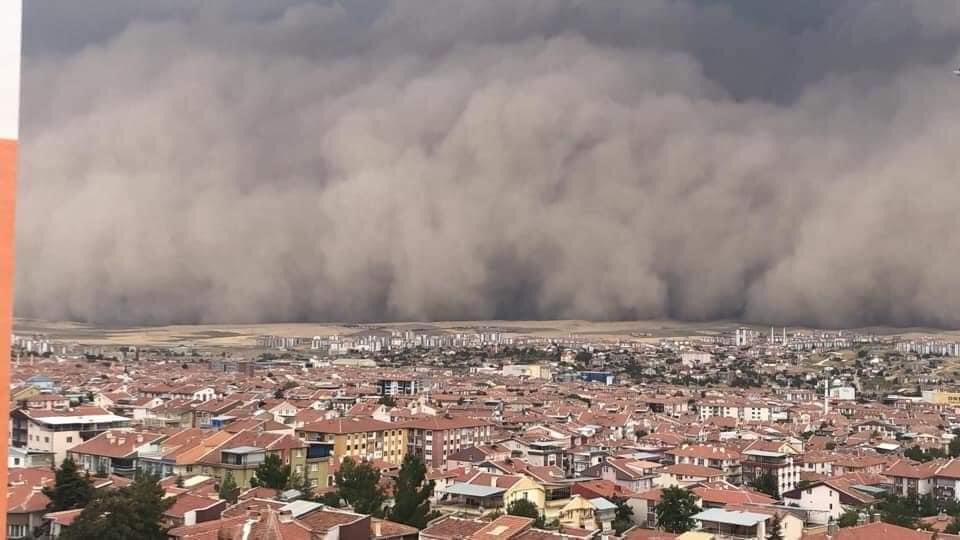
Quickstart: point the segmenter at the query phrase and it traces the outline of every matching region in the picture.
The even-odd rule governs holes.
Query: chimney
[[[497,480],[496,476],[491,475],[491,487],[497,487]]]
[[[382,521],[378,520],[374,520],[374,536],[377,537],[381,537],[382,535]]]
[[[278,518],[281,523],[288,523],[293,522],[294,518],[290,510],[286,510],[278,513]]]

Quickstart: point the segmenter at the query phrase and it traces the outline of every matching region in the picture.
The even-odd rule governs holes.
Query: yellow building
[[[220,448],[216,455],[209,455],[202,467],[202,473],[216,478],[220,483],[229,471],[238,486],[242,489],[252,486],[251,481],[254,477],[258,466],[263,463],[268,455],[277,455],[285,465],[290,467],[291,472],[306,479],[313,488],[320,488],[330,485],[329,475],[328,458],[308,458],[305,444],[303,448],[283,449],[275,449],[271,450],[255,446],[242,446],[230,448]]]
[[[257,467],[271,454],[277,455],[284,466],[289,466],[292,473],[307,479],[313,487],[319,488],[331,485],[328,463],[329,458],[310,454],[310,447],[303,441],[291,435],[266,432],[242,431],[235,433],[220,431],[210,434],[198,429],[187,429],[147,449],[140,457],[140,465],[144,470],[161,476],[176,475],[186,478],[195,475],[211,476],[222,482],[228,470],[241,490],[251,486],[250,479],[254,477]]]
[[[526,476],[517,476],[517,481],[510,484],[503,496],[504,508],[504,512],[513,501],[525,499],[533,503],[541,513],[545,512],[546,501],[545,490],[543,486]]]
[[[922,394],[923,401],[934,404],[944,404],[955,405],[960,404],[960,392],[928,391],[924,391]]]
[[[22,386],[15,388],[11,391],[11,401],[15,403],[23,400],[27,400],[41,394],[41,390],[37,387],[27,385],[29,386]]]
[[[455,482],[445,487],[436,506],[440,511],[476,516],[482,516],[495,512],[506,513],[513,501],[526,500],[533,504],[542,516],[545,512],[546,492],[544,487],[530,478],[520,475],[508,475],[477,472],[464,482]]]
[[[407,449],[407,430],[397,425],[368,418],[348,417],[323,421],[306,425],[297,430],[297,435],[309,443],[311,455],[332,457],[339,462],[346,457],[350,457],[356,461],[369,460],[380,460],[397,465],[401,464]]]

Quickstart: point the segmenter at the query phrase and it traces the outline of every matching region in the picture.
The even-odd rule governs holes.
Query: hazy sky
[[[515,318],[738,318],[758,322],[832,326],[878,324],[960,327],[960,112],[960,79],[950,74],[960,59],[960,3],[955,0],[724,0],[479,0],[221,1],[31,0],[26,3],[21,185],[17,289],[17,315],[119,323]]]

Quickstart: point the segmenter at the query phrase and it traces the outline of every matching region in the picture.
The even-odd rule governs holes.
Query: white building
[[[84,441],[110,429],[128,427],[130,419],[112,414],[98,408],[87,411],[34,411],[19,409],[12,411],[10,417],[11,423],[10,446],[28,450],[53,453],[54,464],[58,465],[66,457],[67,451]]]

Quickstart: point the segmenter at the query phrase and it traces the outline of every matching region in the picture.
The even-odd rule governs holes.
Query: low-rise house
[[[128,477],[133,477],[137,470],[139,454],[141,450],[165,437],[160,434],[139,431],[121,430],[109,430],[93,438],[70,449],[67,454],[82,469],[92,474],[101,475],[116,475]]]
[[[576,495],[561,509],[557,518],[561,527],[568,527],[587,530],[598,530],[607,531],[611,530],[617,507],[612,503],[602,498],[589,499]]]
[[[524,475],[499,475],[481,472],[477,472],[459,482],[451,483],[443,492],[438,503],[438,509],[469,515],[482,516],[494,511],[505,512],[511,502],[522,499],[530,501],[543,513],[545,509],[546,497],[544,487]]]
[[[698,530],[714,535],[719,538],[728,538],[740,540],[765,540],[767,532],[766,525],[771,516],[761,513],[729,510],[716,508],[711,508],[703,511],[691,517],[699,523]]]
[[[44,524],[43,517],[51,500],[41,492],[45,485],[52,485],[52,481],[44,484],[14,484],[8,485],[6,494],[7,514],[7,524],[6,539],[13,540],[35,538],[35,531],[39,531]]]
[[[685,487],[704,482],[713,482],[722,481],[727,477],[724,471],[703,466],[686,464],[674,464],[658,470],[658,476],[655,481],[655,485],[659,487],[665,487],[678,486]]]
[[[57,512],[47,513],[43,517],[47,524],[50,539],[55,540],[61,537],[64,532],[80,514],[83,509],[75,509]]]
[[[654,462],[621,458],[608,457],[603,463],[583,470],[582,476],[602,479],[613,482],[628,490],[635,492],[640,492],[652,489],[659,472],[663,470],[663,465]]]
[[[837,520],[847,509],[866,507],[877,501],[873,497],[856,489],[841,479],[835,480],[830,479],[814,482],[801,488],[796,488],[783,494],[783,499],[785,504],[799,508],[805,512],[807,524],[824,525]]]
[[[196,495],[189,493],[185,493],[176,496],[174,503],[163,513],[162,523],[165,528],[172,528],[193,525],[219,519],[228,505],[227,501],[214,497],[208,497]]]
[[[28,409],[45,410],[61,410],[70,407],[70,400],[62,395],[56,394],[52,394],[40,393],[27,398],[21,399],[18,403],[20,407]]]

